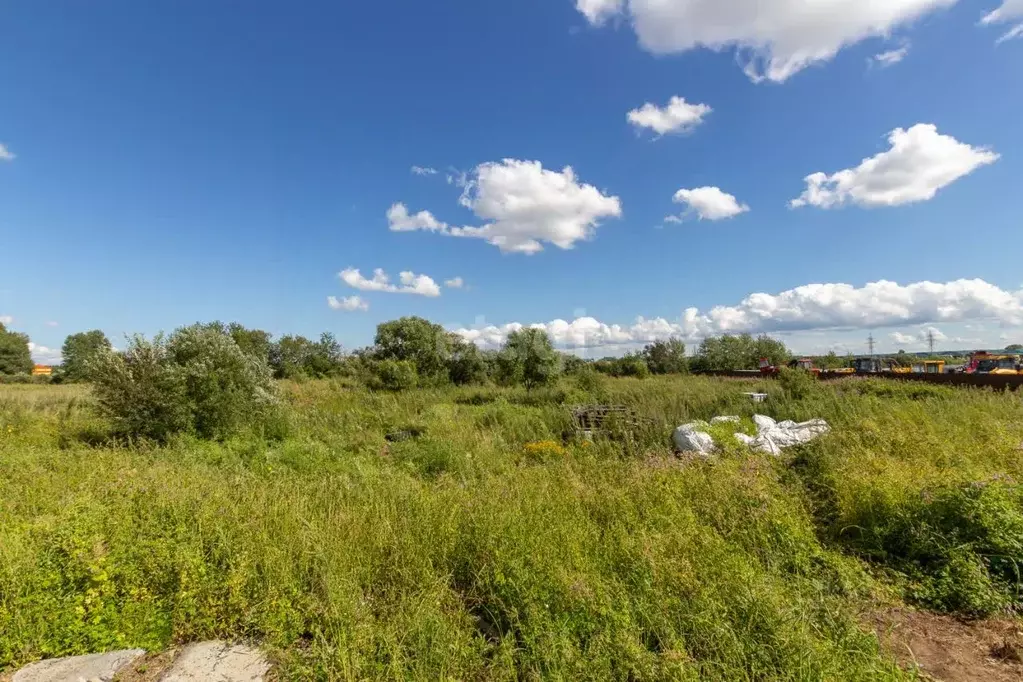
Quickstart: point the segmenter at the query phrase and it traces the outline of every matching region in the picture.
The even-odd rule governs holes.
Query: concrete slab
[[[111,682],[117,673],[145,654],[145,650],[137,649],[126,650],[39,661],[20,670],[13,676],[12,682]]]
[[[161,682],[262,682],[271,665],[257,649],[238,644],[232,645],[225,642],[212,641],[187,646],[160,679]]]

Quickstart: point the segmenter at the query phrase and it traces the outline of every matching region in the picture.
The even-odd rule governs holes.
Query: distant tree
[[[447,375],[452,343],[451,335],[440,326],[418,317],[404,317],[399,319],[378,325],[375,340],[375,351],[377,358],[412,362],[420,379],[427,379],[434,382],[445,379]]]
[[[29,346],[29,337],[24,334],[7,330],[3,323],[0,323],[0,375],[31,374],[33,363]]]
[[[684,373],[688,371],[688,365],[686,357],[686,347],[683,341],[675,337],[662,341],[657,341],[646,346],[643,352],[644,359],[651,373],[658,375]]]
[[[451,350],[448,362],[448,373],[450,381],[457,385],[479,384],[486,383],[488,376],[488,369],[486,360],[480,350],[475,344],[466,341],[455,335],[451,336]]]
[[[1023,352],[1023,344],[1011,344],[1005,347],[1005,351],[1010,352]]]
[[[563,375],[570,376],[589,370],[589,363],[584,359],[572,353],[559,353]]]
[[[273,343],[271,334],[265,331],[257,329],[249,329],[236,322],[228,325],[227,332],[237,344],[244,353],[268,362]]]
[[[98,354],[110,350],[112,346],[109,340],[101,330],[93,330],[92,331],[73,334],[68,336],[63,343],[62,350],[63,361],[61,375],[64,381],[74,382],[88,380],[91,364]]]
[[[766,358],[771,365],[784,366],[791,358],[791,354],[784,344],[765,335],[755,338],[748,334],[737,335],[727,335],[716,337],[709,337],[702,342],[690,366],[695,370],[752,370],[758,367],[761,358]]]
[[[506,383],[521,383],[529,389],[554,383],[557,379],[560,372],[560,358],[545,330],[533,328],[526,328],[510,333],[498,357],[498,369],[500,378]]]
[[[273,371],[275,377],[284,379],[301,377],[320,378],[339,375],[343,370],[344,362],[344,351],[331,333],[324,332],[317,343],[302,336],[285,336],[269,346],[269,364]]]
[[[830,351],[827,355],[815,358],[815,365],[821,369],[838,369],[846,366],[846,360],[840,357],[833,351]]]

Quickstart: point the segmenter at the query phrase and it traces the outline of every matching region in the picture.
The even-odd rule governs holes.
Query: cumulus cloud
[[[840,207],[849,203],[864,207],[895,206],[933,199],[938,191],[982,166],[993,163],[1000,158],[997,153],[982,147],[974,147],[961,142],[950,136],[939,134],[934,124],[917,124],[907,130],[898,127],[888,135],[890,149],[862,161],[859,166],[828,175],[820,171],[805,177],[807,188],[800,197],[790,202],[790,207],[797,208],[809,205],[824,208]]]
[[[368,279],[361,275],[360,270],[355,268],[347,268],[338,274],[343,282],[357,290],[420,295],[430,297],[440,296],[440,288],[433,279],[426,275],[418,275],[410,271],[404,271],[399,274],[400,285],[394,285],[384,270],[379,268],[375,269],[372,278]]]
[[[1023,325],[1023,291],[1006,291],[981,279],[937,283],[925,281],[904,285],[888,281],[873,282],[859,288],[842,283],[810,284],[776,294],[754,293],[735,305],[715,307],[705,311],[689,307],[678,320],[638,318],[632,325],[607,324],[590,317],[531,324],[513,323],[455,330],[464,338],[485,347],[499,346],[510,332],[527,326],[545,329],[558,346],[572,348],[592,348],[645,343],[674,336],[693,342],[715,335],[749,333],[753,334],[878,328],[955,322],[971,319],[992,319],[1011,326]]]
[[[0,315],[0,324],[9,325],[13,324],[14,320],[13,316],[5,315]]]
[[[940,330],[934,327],[928,327],[912,333],[905,333],[897,331],[891,334],[890,337],[894,342],[903,346],[908,346],[912,347],[929,345],[931,337],[936,344],[950,340],[948,336]]]
[[[351,312],[360,311],[369,311],[369,303],[365,301],[358,296],[345,297],[340,299],[334,296],[328,296],[328,303],[329,307],[334,310]]]
[[[413,215],[409,213],[407,208],[404,204],[399,202],[392,205],[386,213],[390,230],[395,231],[414,231],[418,230],[435,231],[447,231],[448,225],[439,221],[428,211],[421,211]]]
[[[57,349],[53,349],[30,342],[28,345],[33,361],[38,364],[49,365],[56,365],[62,362],[61,350]]]
[[[705,116],[713,111],[709,105],[688,103],[683,97],[673,96],[664,108],[651,103],[645,103],[642,107],[627,112],[627,119],[630,123],[638,128],[647,128],[660,135],[689,132],[702,123]]]
[[[435,169],[430,167],[424,167],[413,165],[411,168],[411,172],[416,175],[422,176],[435,175],[439,172]]]
[[[738,49],[746,74],[754,81],[768,80],[782,82],[809,65],[829,61],[843,48],[871,37],[883,37],[931,12],[954,5],[957,0],[887,0],[876,2],[855,0],[576,0],[576,7],[593,26],[600,26],[613,17],[622,17],[630,22],[642,47],[653,54],[679,53],[702,47],[715,50]]]
[[[55,321],[47,321],[45,324],[50,327],[58,327],[59,323]]]
[[[423,230],[437,232],[446,236],[482,239],[506,252],[532,254],[543,250],[543,243],[547,242],[563,249],[570,249],[579,241],[592,237],[603,218],[621,216],[621,204],[618,197],[605,195],[592,185],[580,183],[571,167],[566,167],[560,172],[544,169],[540,162],[506,159],[501,162],[483,163],[466,177],[459,203],[473,212],[485,224],[477,227],[457,227],[438,220],[428,210],[410,215],[404,204],[396,203],[387,212],[390,229],[396,231]]]
[[[908,54],[910,47],[907,45],[900,48],[883,52],[873,56],[871,62],[881,68],[886,68],[902,61]]]
[[[716,187],[702,187],[693,189],[681,189],[673,196],[673,202],[687,205],[687,213],[695,213],[699,218],[713,221],[727,219],[749,211],[749,206],[741,203],[732,195],[724,192]],[[676,222],[681,222],[681,216]]]
[[[445,281],[444,285],[449,288],[459,289],[464,287],[464,282],[463,278],[459,277],[455,277]]]
[[[1023,19],[1023,0],[1005,0],[1001,6],[985,15],[981,20],[981,25],[989,25],[1005,23]],[[1023,23],[1019,23],[999,38],[996,42],[1000,43],[1013,38],[1023,36]]]
[[[15,153],[10,152],[6,146],[0,143],[0,161],[13,161],[16,157]]]

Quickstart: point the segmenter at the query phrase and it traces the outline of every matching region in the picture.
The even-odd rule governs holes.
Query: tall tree
[[[447,376],[452,343],[451,336],[441,326],[419,317],[405,317],[378,325],[375,340],[375,352],[378,359],[387,360],[408,361],[413,363],[421,380],[426,379],[436,381]]]
[[[643,355],[651,373],[656,374],[672,374],[685,373],[688,369],[685,343],[676,336],[663,341],[657,341],[644,347]]]
[[[521,383],[529,389],[553,383],[560,373],[560,358],[546,332],[541,329],[527,328],[510,333],[498,358],[499,375],[507,383]]]
[[[3,323],[0,323],[0,374],[30,374],[33,367],[29,345],[29,337],[24,334],[7,330]]]
[[[456,335],[452,335],[451,342],[451,353],[448,364],[448,371],[450,380],[457,385],[478,384],[485,383],[488,377],[486,360],[477,346],[464,340]]]
[[[88,379],[89,367],[99,353],[110,350],[112,346],[109,340],[102,331],[97,330],[68,335],[62,347],[63,364],[62,369],[62,375],[66,381],[84,381]]]

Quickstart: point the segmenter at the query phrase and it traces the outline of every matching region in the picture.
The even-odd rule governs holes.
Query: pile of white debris
[[[783,449],[796,445],[807,443],[829,432],[830,428],[824,419],[816,419],[799,423],[788,421],[778,422],[771,418],[763,415],[754,415],[753,420],[757,428],[757,435],[753,436],[743,433],[734,434],[736,439],[756,451],[776,456],[781,454]],[[718,447],[713,438],[706,430],[709,426],[707,422],[698,421],[680,426],[674,432],[673,439],[677,452],[712,455]],[[710,424],[738,423],[742,420],[736,416],[720,416],[711,420]]]

